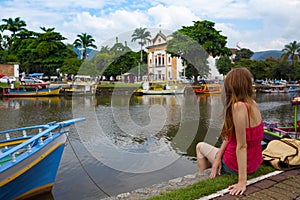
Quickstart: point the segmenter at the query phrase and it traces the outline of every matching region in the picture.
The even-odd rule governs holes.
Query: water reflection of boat
[[[140,88],[138,88],[135,92],[136,95],[167,95],[180,94],[184,94],[185,89],[185,85],[179,83],[175,81],[153,81],[151,82],[143,82]]]
[[[13,129],[0,132],[0,199],[21,199],[28,198],[34,195],[49,191],[51,190],[54,184],[56,175],[67,137],[68,130],[64,128],[73,124],[84,120],[84,118],[78,118],[57,123],[53,122],[48,124],[26,127]]]
[[[59,104],[61,100],[62,99],[58,96],[53,96],[49,97],[50,96],[46,97],[15,97],[3,98],[4,101],[7,106],[15,109],[19,109],[23,106],[28,105],[33,105],[34,107],[38,107],[42,105],[53,104]]]
[[[55,96],[59,95],[60,89],[61,91],[61,87],[60,85],[52,87],[51,88],[49,83],[46,84],[32,84],[20,85],[19,87],[15,88],[5,88],[3,92],[3,96],[8,97],[29,97],[48,96]]]
[[[48,102],[52,102],[59,103],[60,99],[60,97],[58,96],[55,96],[51,97],[25,97],[19,98],[15,97],[7,98],[7,99],[12,100],[16,100],[23,101],[21,100],[28,101],[35,101]]]

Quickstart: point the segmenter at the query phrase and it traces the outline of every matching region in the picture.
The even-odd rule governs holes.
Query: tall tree
[[[74,41],[73,45],[76,47],[83,48],[82,56],[85,61],[87,58],[87,48],[90,47],[97,49],[97,47],[94,43],[95,41],[92,36],[86,33],[82,33],[80,36],[78,33],[77,37],[79,37]]]
[[[201,76],[206,76],[209,72],[209,68],[207,58],[208,58],[208,54],[207,53],[199,43],[192,38],[184,34],[179,31],[177,31],[172,34],[172,39],[168,41],[167,42],[167,53],[172,55],[173,56],[179,57],[183,60],[183,65],[187,66],[186,71],[186,76],[191,77],[189,76],[194,76],[196,82],[196,80],[198,75],[201,74]]]
[[[219,31],[214,28],[215,24],[216,23],[209,21],[206,20],[202,21],[193,21],[194,25],[192,26],[183,26],[179,31],[184,34],[190,37],[199,43],[206,51],[214,57],[216,56],[223,55],[231,55],[231,51],[226,46],[227,41],[227,37],[222,35],[221,36],[221,31]]]
[[[184,26],[172,35],[173,39],[169,40],[167,46],[167,52],[173,55],[177,56],[181,56],[187,64],[187,71],[192,71],[196,82],[196,79],[199,74],[202,76],[207,76],[209,73],[209,69],[207,61],[208,55],[212,55],[214,57],[220,55],[231,55],[231,51],[225,46],[227,42],[227,38],[219,33],[222,31],[217,31],[214,27],[214,23],[209,21],[203,20],[205,21],[194,21],[194,26]],[[191,51],[191,47],[196,48],[198,53],[192,50]],[[174,51],[174,47],[178,49],[177,51]],[[184,35],[190,38],[190,39],[182,36]]]
[[[241,59],[243,58],[248,59],[250,59],[254,53],[254,52],[249,49],[245,48],[243,48],[236,51],[236,53],[235,60],[233,61],[237,62]]]
[[[44,32],[38,34],[38,36],[34,44],[36,45],[35,50],[36,59],[35,59],[34,63],[37,71],[41,71],[44,70],[46,75],[49,75],[55,72],[58,67],[59,69],[67,56],[67,47],[62,41],[66,39],[67,38],[63,37],[60,33],[54,31],[55,28],[50,28],[40,27]]]
[[[300,47],[300,43],[297,43],[297,41],[294,41],[284,46],[284,49],[282,49],[283,55],[282,53],[282,58],[285,62],[286,61],[289,59],[291,59],[293,69],[295,65],[295,64],[299,59]]]
[[[140,27],[141,28],[136,28],[134,31],[134,32],[131,37],[132,37],[132,40],[130,41],[135,42],[137,40],[139,40],[138,44],[141,46],[141,54],[140,58],[142,63],[143,54],[142,56],[142,54],[143,46],[147,43],[145,42],[150,41],[151,35],[151,33],[144,28]]]
[[[141,28],[136,28],[133,33],[131,37],[132,37],[132,40],[130,41],[135,42],[137,40],[139,40],[138,44],[139,44],[141,48],[140,51],[140,61],[139,65],[138,80],[140,79],[140,65],[142,64],[143,58],[143,46],[147,43],[145,42],[150,41],[151,35],[151,33],[145,28],[139,27]]]
[[[1,25],[1,26],[3,30],[8,30],[12,32],[12,36],[14,37],[16,33],[17,32],[23,30],[26,25],[25,21],[21,20],[20,17],[18,17],[14,19],[10,18],[6,19],[2,19],[3,23],[4,22],[6,23]]]
[[[18,17],[14,19],[10,18],[6,19],[2,19],[3,23],[4,21],[5,23],[0,25],[0,30],[3,31],[8,30],[6,31],[10,31],[13,33],[10,35],[4,35],[2,38],[1,42],[2,46],[4,49],[8,49],[8,55],[12,56],[12,52],[10,51],[10,47],[12,46],[15,39],[15,36],[17,32],[24,30],[26,25],[25,21],[21,20],[20,17]]]
[[[226,75],[231,69],[233,66],[233,65],[230,59],[227,55],[223,55],[225,56],[221,56],[218,60],[217,59],[216,66],[220,74]]]

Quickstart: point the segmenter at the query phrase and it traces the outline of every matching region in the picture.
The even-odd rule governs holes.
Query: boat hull
[[[199,87],[194,89],[194,92],[197,94],[220,94],[221,92],[221,85],[219,84],[203,84]]]
[[[264,141],[268,143],[269,142],[275,139],[280,139],[285,137],[290,138],[292,138],[300,140],[300,136],[298,128],[294,129],[296,128],[291,124],[293,123],[277,123],[271,124],[265,123],[264,136]]]
[[[8,90],[7,92],[3,93],[3,96],[10,97],[29,97],[46,96],[55,96],[59,95],[61,88],[61,86],[56,87],[50,88],[39,89],[32,91],[26,91],[21,89],[19,90],[16,89],[12,90]]]
[[[141,88],[139,88],[134,91],[135,95],[141,96],[142,95],[169,95],[184,94],[185,92],[185,86],[181,84],[176,84],[176,82],[174,81],[168,81],[170,82],[164,81],[166,82],[143,82],[141,86]]]
[[[65,88],[64,87],[63,92],[65,95],[69,95],[71,96],[76,95],[74,96],[87,95],[93,95],[95,94],[97,89],[97,85],[95,84],[90,85],[88,84],[81,84],[83,85],[75,84],[70,84]]]
[[[263,140],[267,143],[273,140],[282,138],[282,136],[274,132],[268,131],[265,130],[264,132],[264,136]]]
[[[0,199],[21,199],[36,195],[51,190],[54,184],[56,175],[59,165],[64,148],[66,140],[66,134],[61,134],[56,138],[52,141],[20,162],[4,171],[0,175]]]
[[[172,93],[172,91],[164,90],[144,90],[137,92],[142,95],[171,95]]]

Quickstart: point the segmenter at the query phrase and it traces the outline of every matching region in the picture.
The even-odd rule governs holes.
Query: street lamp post
[[[138,68],[138,76],[137,81],[141,80],[140,79],[140,63],[139,61]]]
[[[121,72],[120,76],[121,74],[121,82],[123,82],[123,81],[122,68],[121,66],[120,70]]]

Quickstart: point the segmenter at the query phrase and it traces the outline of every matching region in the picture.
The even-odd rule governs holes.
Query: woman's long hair
[[[224,138],[232,137],[231,136],[235,131],[235,129],[233,121],[233,107],[235,103],[239,101],[247,103],[249,106],[252,102],[253,92],[252,74],[251,73],[247,68],[243,67],[239,67],[231,70],[226,76],[226,77],[224,81],[224,88],[222,93],[224,101],[224,121],[221,133],[221,136]],[[250,110],[250,106],[249,107]]]

